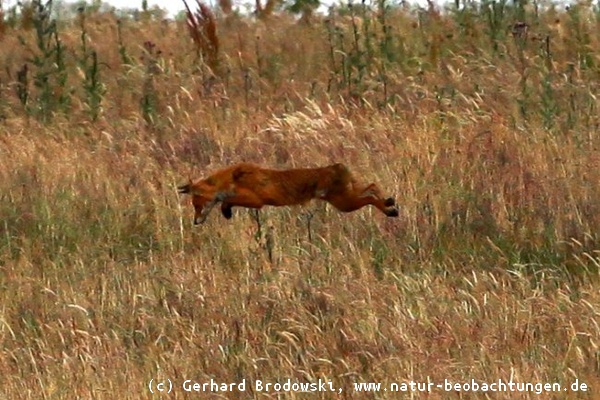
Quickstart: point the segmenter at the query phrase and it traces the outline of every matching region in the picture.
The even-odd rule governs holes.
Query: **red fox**
[[[342,212],[351,212],[368,205],[373,205],[389,217],[397,217],[399,213],[394,198],[384,198],[380,189],[373,183],[365,186],[358,184],[346,166],[342,164],[336,164],[324,167],[281,170],[268,169],[249,163],[241,163],[220,170],[205,179],[200,179],[178,187],[179,193],[191,195],[195,212],[194,221],[195,225],[204,223],[213,207],[220,202],[223,216],[227,219],[232,218],[232,206],[260,209],[265,205],[283,206],[304,204],[315,198],[326,201]]]

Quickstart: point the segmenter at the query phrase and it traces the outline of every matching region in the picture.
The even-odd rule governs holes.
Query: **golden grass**
[[[217,73],[219,58],[219,41],[217,33],[217,25],[215,16],[211,9],[205,4],[197,0],[197,9],[194,13],[185,1],[187,22],[190,36],[193,40],[199,54],[213,73]]]
[[[526,68],[519,64],[512,37],[502,41],[507,57],[494,56],[482,25],[473,24],[474,38],[454,27],[454,41],[435,34],[440,25],[418,25],[410,14],[402,12],[393,28],[406,41],[396,49],[412,58],[386,66],[391,99],[384,105],[375,75],[366,76],[359,99],[333,81],[325,26],[296,24],[284,17],[254,23],[231,15],[219,28],[226,75],[219,81],[195,74],[192,42],[184,22],[124,21],[124,43],[135,63],[121,65],[114,17],[101,14],[88,17],[90,44],[105,64],[100,76],[107,88],[98,122],[89,122],[76,73],[69,74],[73,112],[44,124],[27,114],[8,85],[0,87],[0,374],[0,397],[15,399],[64,398],[159,398],[148,391],[148,381],[170,379],[177,385],[169,398],[402,398],[410,396],[382,392],[361,395],[354,391],[353,382],[478,382],[504,381],[571,384],[577,379],[592,389],[586,393],[561,392],[552,398],[593,398],[600,385],[600,293],[597,289],[600,264],[600,181],[596,106],[587,96],[594,93],[593,68],[576,65],[571,81],[554,80],[557,125],[547,127],[539,101],[519,103],[521,74],[527,69],[533,97],[543,77],[535,66],[538,48],[528,41]],[[192,206],[175,192],[177,184],[240,160],[280,167],[316,166],[341,161],[396,196],[402,212],[399,219],[387,219],[371,208],[345,215],[317,201],[305,207],[263,209],[257,222],[251,213],[237,208],[230,222],[214,212],[203,227],[192,227]],[[344,390],[341,395],[289,393],[186,393],[182,381],[253,382],[316,381],[321,378]],[[141,45],[149,40],[160,49],[152,79],[157,101],[156,115],[148,122],[139,107],[147,72]],[[9,27],[0,51],[0,62],[15,74],[28,55]],[[432,394],[414,393],[415,398],[541,398],[533,393],[447,393],[435,388]],[[556,39],[554,68],[568,74],[572,35]],[[65,47],[78,51],[78,28],[65,23],[60,34]],[[429,40],[441,40],[437,54],[426,51]],[[591,35],[589,48],[599,50],[598,37]],[[28,44],[33,32],[18,28]],[[529,114],[519,114],[523,103]]]

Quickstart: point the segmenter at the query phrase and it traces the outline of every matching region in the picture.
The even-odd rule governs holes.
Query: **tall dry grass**
[[[353,382],[484,381],[587,383],[591,392],[542,394],[542,398],[593,398],[600,387],[599,268],[600,189],[597,86],[599,39],[597,13],[587,13],[583,4],[567,12],[553,8],[486,14],[486,9],[463,7],[453,13],[392,8],[376,15],[362,9],[344,10],[322,22],[299,24],[284,14],[256,21],[231,14],[217,20],[221,75],[203,74],[185,21],[119,20],[110,13],[89,12],[86,16],[86,49],[97,52],[102,93],[96,120],[90,118],[81,32],[78,21],[59,21],[58,38],[65,51],[65,66],[42,62],[49,77],[68,76],[64,87],[68,110],[42,115],[32,54],[41,57],[32,25],[8,17],[0,51],[0,270],[0,392],[4,398],[151,398],[148,381],[170,379],[178,384],[170,398],[217,398],[219,394],[187,393],[181,387],[182,380],[230,382],[331,380],[343,393],[221,393],[222,398],[405,398],[411,394],[355,393]],[[281,167],[313,166],[342,161],[398,198],[402,217],[390,220],[369,209],[346,215],[318,202],[303,208],[263,209],[258,216],[240,208],[228,222],[215,212],[203,227],[191,226],[192,207],[175,193],[176,184],[240,160]],[[412,393],[415,398],[540,398],[535,393],[446,393],[435,388],[432,394]],[[513,31],[516,22],[526,22],[527,35]],[[28,63],[28,82],[16,75]],[[15,89],[29,91],[25,102]]]

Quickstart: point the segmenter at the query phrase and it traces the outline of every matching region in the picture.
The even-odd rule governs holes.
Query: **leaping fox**
[[[213,208],[220,201],[223,216],[227,219],[232,218],[232,207],[236,206],[259,209],[265,205],[284,206],[304,204],[315,198],[326,201],[342,212],[351,212],[368,205],[373,205],[389,217],[397,217],[399,213],[393,197],[384,198],[381,191],[376,184],[359,185],[346,166],[340,163],[324,167],[281,170],[267,169],[251,163],[241,163],[220,170],[204,179],[200,179],[178,187],[179,193],[191,195],[195,211],[194,224],[203,224]]]

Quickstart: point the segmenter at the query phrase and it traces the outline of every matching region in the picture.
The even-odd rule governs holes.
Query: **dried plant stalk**
[[[218,71],[219,57],[219,39],[217,33],[217,25],[215,16],[211,9],[205,4],[198,0],[197,1],[198,8],[194,14],[190,8],[185,0],[184,1],[186,9],[187,23],[191,37],[195,45],[198,52],[202,57],[208,67],[214,72]]]

